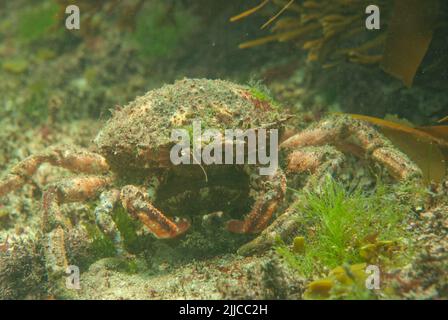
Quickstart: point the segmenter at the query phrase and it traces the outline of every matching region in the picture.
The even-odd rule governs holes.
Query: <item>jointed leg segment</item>
[[[61,214],[60,205],[64,203],[76,202],[93,198],[111,183],[111,178],[99,176],[84,176],[62,181],[48,186],[43,195],[42,212],[42,217],[41,221],[42,225],[43,237],[45,245],[45,260],[47,269],[52,275],[64,273],[67,266],[67,260],[65,250],[65,231],[71,227],[70,222]]]
[[[258,233],[265,229],[268,224],[278,205],[283,198],[286,190],[286,179],[282,171],[278,170],[273,176],[264,181],[264,185],[251,211],[244,220],[230,220],[227,225],[227,229],[232,232],[239,233]]]
[[[359,157],[370,159],[386,168],[391,176],[397,180],[404,180],[413,179],[420,180],[422,176],[421,170],[404,154],[398,150],[383,136],[371,126],[365,123],[346,116],[339,116],[329,118],[308,129],[285,140],[279,147],[288,153],[286,171],[291,174],[309,173],[315,178],[307,181],[304,188],[316,187],[313,182],[321,183],[328,173],[334,174],[342,163],[344,159],[344,155],[341,151],[349,153]],[[248,255],[271,248],[278,237],[286,241],[299,229],[298,222],[294,214],[294,207],[290,207],[286,212],[281,215],[255,239],[240,248],[238,252],[243,255]]]
[[[186,220],[182,219],[179,221],[175,222],[169,219],[160,211],[151,204],[145,193],[135,186],[127,185],[121,191],[121,199],[123,207],[133,216],[137,218],[158,238],[162,239],[169,238],[173,238],[184,233],[190,227],[190,223]]]
[[[71,203],[94,198],[112,182],[112,178],[101,176],[84,176],[65,180],[49,185],[44,192],[42,204],[42,227],[43,231],[47,231],[52,230],[55,226],[55,224],[64,225],[62,216],[60,212],[60,205],[64,203]]]
[[[293,174],[307,173],[312,174],[315,179],[307,181],[304,188],[312,188],[313,182],[322,183],[326,175],[335,171],[341,164],[344,158],[343,154],[334,148],[326,145],[321,147],[305,147],[300,150],[293,152],[288,156],[286,169],[288,173]],[[262,233],[256,238],[250,242],[242,246],[237,252],[242,255],[249,255],[267,250],[272,247],[279,238],[285,241],[298,230],[298,220],[294,218],[294,212],[295,208],[291,206],[268,226],[266,225],[258,230]],[[250,221],[250,215],[245,219]],[[286,182],[284,179],[285,188],[286,188]]]
[[[349,151],[350,153],[370,159],[386,168],[392,177],[398,180],[417,178],[421,178],[421,171],[406,155],[399,151],[383,136],[370,125],[358,120],[353,119],[347,116],[331,117],[304,131],[291,137],[282,143],[280,147],[285,150],[295,151],[308,146],[314,146],[333,145],[344,151]]]
[[[89,174],[100,174],[108,171],[109,167],[106,161],[101,155],[84,150],[75,148],[68,146],[61,146],[57,147],[51,147],[44,151],[38,154],[30,156],[14,166],[6,176],[0,182],[0,197],[2,197],[9,193],[22,187],[37,170],[42,163],[49,163],[55,166],[62,167],[72,171]]]
[[[96,208],[94,213],[97,226],[112,240],[114,244],[118,254],[120,255],[125,253],[123,246],[122,238],[121,234],[112,218],[112,214],[114,209],[120,200],[120,191],[116,189],[105,191],[100,195],[100,204]]]

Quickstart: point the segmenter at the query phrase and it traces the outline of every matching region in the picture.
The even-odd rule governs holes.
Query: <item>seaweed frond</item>
[[[389,138],[399,149],[406,154],[419,166],[423,173],[424,180],[428,183],[434,182],[439,183],[443,180],[446,175],[448,158],[447,154],[448,146],[448,126],[444,125],[420,127],[414,127],[410,125],[400,123],[395,120],[382,119],[370,116],[355,114],[350,114],[354,118],[369,122],[379,127],[383,134]]]
[[[365,0],[271,0],[271,11],[273,15],[266,23],[262,25],[261,29],[271,26],[271,34],[260,38],[241,43],[238,48],[245,49],[276,41],[281,42],[292,41],[299,47],[308,52],[308,61],[316,61],[326,68],[333,67],[344,61],[360,64],[381,66],[384,71],[401,80],[407,86],[411,86],[418,69],[430,45],[434,31],[442,26],[438,0],[421,1],[417,0],[398,0],[392,1],[380,0],[375,3],[381,10],[381,29],[372,31],[366,30],[365,22],[366,16],[365,10],[372,2]],[[269,1],[263,1],[260,5],[231,18],[232,22],[245,18],[267,6]],[[275,13],[273,5],[282,8]]]
[[[368,193],[360,189],[349,192],[340,184],[332,179],[328,178],[322,191],[306,193],[297,204],[297,212],[303,228],[300,236],[304,238],[305,243],[305,249],[298,252],[294,250],[294,242],[292,248],[288,244],[280,243],[275,250],[294,269],[306,277],[321,277],[326,275],[329,270],[345,264],[353,264],[374,262],[380,265],[389,266],[406,263],[407,255],[412,249],[401,250],[400,246],[404,244],[409,236],[408,232],[403,226],[403,222],[412,210],[412,205],[407,199],[407,195],[401,191],[405,186],[389,187],[379,182],[374,192]],[[368,257],[365,253],[365,245],[375,248]],[[416,189],[411,192],[415,198],[421,191]],[[391,249],[395,253],[392,255],[388,254]]]

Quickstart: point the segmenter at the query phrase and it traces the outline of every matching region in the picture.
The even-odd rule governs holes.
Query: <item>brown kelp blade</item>
[[[394,13],[388,31],[383,59],[381,65],[384,71],[399,79],[401,79],[406,86],[410,87],[417,71],[430,45],[438,16],[438,0],[395,0],[394,7]]]
[[[317,24],[310,24],[306,26],[295,30],[278,33],[261,38],[245,42],[240,44],[239,47],[240,49],[244,49],[253,47],[265,44],[271,42],[276,41],[283,42],[298,38],[304,35],[321,27]]]
[[[384,127],[382,130],[383,134],[387,136],[395,146],[405,153],[412,160],[419,166],[423,173],[424,179],[427,182],[434,182],[438,183],[442,181],[446,173],[446,159],[441,149],[437,144],[429,142],[426,140],[422,140],[415,136],[411,136],[407,133]]]
[[[245,11],[237,15],[230,18],[230,22],[233,22],[244,18],[251,15],[259,10],[265,6],[270,0],[265,0],[255,7]]]
[[[293,4],[295,0],[290,0],[279,12],[269,19],[266,23],[262,25],[261,29],[263,29],[270,25],[273,22],[280,16]]]
[[[239,47],[241,49],[245,49],[254,47],[265,44],[271,42],[280,40],[279,39],[279,35],[277,34],[273,34],[275,35],[272,35],[257,39],[245,42],[240,44]]]
[[[435,144],[442,147],[448,147],[448,138],[446,135],[446,133],[448,126],[438,126],[418,127],[416,128],[396,122],[375,117],[357,114],[350,114],[353,118],[366,121],[371,123],[377,125],[382,128],[388,128],[392,130],[404,132],[420,140]]]
[[[383,134],[391,140],[393,144],[406,154],[418,165],[423,172],[425,181],[428,182],[441,182],[446,173],[447,167],[447,159],[444,153],[444,148],[448,148],[448,126],[442,126],[415,128],[391,121],[363,115],[351,114],[353,118],[369,122],[380,127]]]
[[[444,125],[439,125],[437,126],[417,127],[418,130],[421,131],[425,132],[438,139],[439,143],[440,144],[448,148],[448,126]]]
[[[448,116],[447,116],[443,118],[438,121],[438,123],[441,123],[448,122]]]
[[[442,145],[442,151],[445,157],[446,165],[448,168],[448,126],[444,126],[438,125],[440,126],[420,127],[418,128],[419,130],[424,131],[429,134],[439,139],[439,141],[445,141],[445,144]]]

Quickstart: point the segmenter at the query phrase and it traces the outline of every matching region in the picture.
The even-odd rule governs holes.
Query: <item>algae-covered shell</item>
[[[100,151],[107,159],[116,172],[123,168],[129,169],[134,168],[139,169],[169,166],[169,149],[172,144],[171,133],[173,129],[182,129],[191,130],[194,120],[200,120],[202,129],[211,128],[220,130],[235,128],[242,129],[266,127],[279,122],[280,116],[276,106],[257,91],[250,87],[238,85],[227,81],[219,80],[193,79],[184,79],[149,92],[133,101],[126,106],[114,112],[111,118],[100,132],[95,141]]]

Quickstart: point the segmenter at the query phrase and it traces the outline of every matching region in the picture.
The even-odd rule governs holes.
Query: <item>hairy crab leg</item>
[[[418,179],[422,177],[421,170],[405,155],[394,148],[389,141],[369,125],[357,120],[343,116],[325,120],[310,128],[285,140],[280,147],[285,151],[289,153],[287,159],[287,172],[293,174],[310,173],[315,179],[308,179],[304,187],[306,189],[318,190],[326,175],[336,172],[339,167],[343,162],[345,156],[338,149],[349,152],[357,156],[365,156],[387,168],[392,177],[398,180]],[[278,237],[286,241],[293,237],[299,228],[299,223],[294,214],[294,203],[256,238],[239,249],[238,253],[242,255],[248,255],[263,251],[273,246]]]
[[[227,224],[227,228],[230,232],[239,233],[256,233],[260,232],[266,228],[279,203],[284,197],[286,189],[286,178],[281,170],[277,170],[275,174],[264,181],[263,189],[260,195],[257,199],[252,209],[244,220],[230,220]]]
[[[120,200],[120,191],[116,189],[105,191],[100,195],[100,202],[94,211],[96,223],[102,232],[106,234],[113,242],[117,251],[117,254],[121,255],[125,253],[122,239],[121,234],[111,216],[114,209]]]
[[[182,234],[188,230],[190,226],[190,223],[184,219],[175,222],[167,218],[162,212],[152,205],[150,201],[144,192],[135,186],[129,185],[122,188],[120,197],[124,208],[134,217],[140,220],[149,230],[153,234],[160,239],[167,239],[176,237]]]
[[[253,240],[245,244],[238,249],[237,253],[243,256],[247,256],[258,253],[263,252],[273,247],[277,240],[279,238],[285,241],[287,241],[292,235],[296,234],[299,227],[299,220],[295,218],[295,214],[294,209],[290,207],[283,213],[272,223],[268,227],[262,231],[262,233]]]
[[[59,226],[50,232],[44,235],[44,244],[45,266],[49,276],[51,278],[57,279],[64,274],[69,264],[67,258],[65,247],[65,233],[62,227]]]
[[[298,174],[306,173],[312,175],[314,179],[308,179],[304,187],[306,189],[311,189],[316,181],[318,184],[322,183],[327,174],[335,174],[341,166],[345,158],[343,153],[331,146],[321,146],[319,147],[305,147],[299,150],[294,151],[289,154],[287,158],[287,165],[286,169],[287,173]]]
[[[46,266],[51,275],[58,275],[64,273],[67,266],[67,260],[65,251],[64,236],[64,228],[70,227],[70,223],[63,217],[60,211],[60,205],[64,203],[76,202],[93,198],[112,182],[112,178],[99,176],[84,176],[66,180],[49,185],[43,195],[41,228],[43,232],[45,247],[45,256]]]
[[[314,189],[317,182],[317,190],[320,184],[324,182],[327,174],[336,172],[340,165],[343,163],[344,155],[333,147],[329,146],[322,146],[320,147],[305,147],[290,154],[287,159],[287,165],[286,169],[288,174],[299,174],[303,173],[312,174],[315,179],[308,179],[303,189]],[[295,209],[293,204],[267,227],[261,233],[258,237],[242,246],[238,250],[238,254],[246,256],[264,251],[272,247],[279,238],[287,242],[296,234],[299,229],[299,221],[295,217]]]
[[[109,171],[109,167],[105,159],[101,155],[81,149],[74,148],[70,146],[55,146],[49,148],[38,154],[32,155],[15,165],[11,169],[1,181],[0,179],[0,198],[11,192],[22,187],[37,170],[41,164],[46,163],[56,166],[65,168],[74,172],[77,172],[89,174],[100,174]]]
[[[421,178],[422,174],[420,169],[402,152],[395,149],[391,143],[382,134],[377,131],[370,125],[359,120],[354,119],[348,116],[334,116],[323,120],[316,125],[297,134],[284,141],[279,147],[284,150],[298,150],[303,147],[311,146],[334,145],[357,155],[361,154],[385,167],[393,178],[397,180],[405,180],[415,178]]]
[[[42,229],[47,231],[52,230],[56,223],[63,221],[60,211],[60,204],[67,203],[78,202],[96,197],[105,188],[110,185],[113,179],[111,177],[97,176],[83,176],[64,180],[50,185],[46,189],[43,195],[43,202],[42,207],[43,211],[42,222]]]

